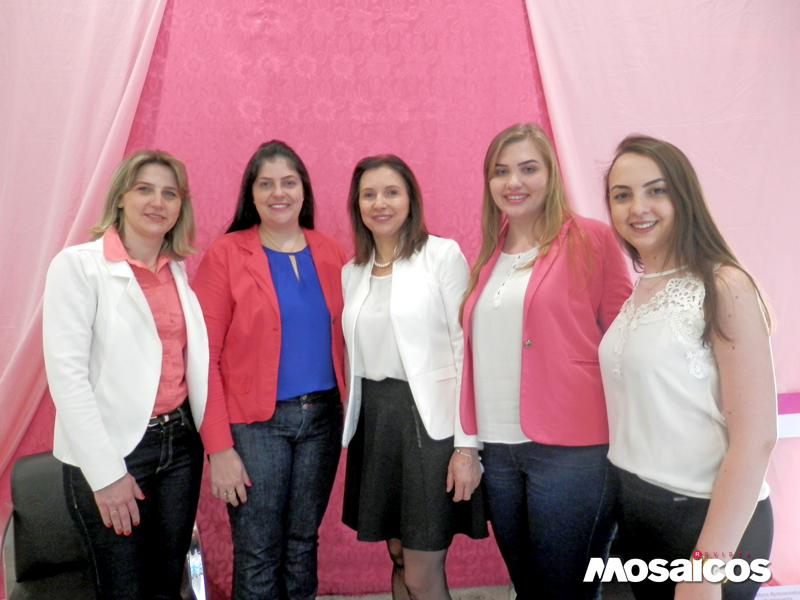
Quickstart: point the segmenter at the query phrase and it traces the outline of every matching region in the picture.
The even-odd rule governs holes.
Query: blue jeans
[[[98,598],[112,600],[180,600],[180,588],[197,508],[203,465],[203,448],[186,402],[180,409],[180,418],[148,428],[139,444],[125,459],[128,471],[135,479],[145,496],[145,500],[139,500],[140,524],[133,527],[130,536],[116,534],[113,528],[106,528],[99,513],[92,490],[79,468],[64,464],[63,476],[68,508],[87,547],[90,564],[93,568],[94,582]]]
[[[608,445],[567,447],[528,442],[521,444],[486,443],[482,455],[485,473],[483,478],[486,504],[497,542],[520,600],[539,599],[591,599],[599,597],[599,583],[583,584],[583,578],[590,558],[595,556],[606,558],[614,532],[613,505],[615,490],[607,457]]]
[[[273,417],[268,421],[231,425],[235,448],[242,460],[253,485],[247,489],[247,503],[228,507],[234,548],[233,600],[314,600],[317,588],[317,552],[318,530],[328,503],[341,451],[342,407],[338,392],[335,388],[325,392],[317,392],[278,402]]]

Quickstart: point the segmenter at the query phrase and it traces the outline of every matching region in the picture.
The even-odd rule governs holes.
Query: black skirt
[[[362,395],[361,412],[356,432],[348,447],[343,516],[343,522],[357,531],[357,538],[362,541],[381,541],[393,538],[400,539],[404,548],[425,551],[439,551],[448,548],[455,533],[462,533],[476,539],[488,537],[481,487],[476,488],[470,501],[452,502],[453,493],[445,492],[448,465],[453,452],[453,437],[435,441],[428,436],[417,409],[408,382],[388,378],[380,381],[362,379]]]

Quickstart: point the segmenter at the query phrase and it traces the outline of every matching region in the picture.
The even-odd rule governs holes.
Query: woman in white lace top
[[[610,458],[620,476],[619,526],[623,559],[672,560],[696,556],[751,560],[769,557],[773,525],[765,474],[776,436],[776,395],[769,337],[769,317],[756,284],[740,264],[720,234],[708,210],[695,172],[685,155],[671,144],[648,137],[630,136],[621,143],[606,177],[606,200],[613,225],[636,266],[644,272],[600,345],[600,360],[609,416]],[[654,582],[649,578],[633,584],[636,598],[754,598],[760,583],[747,579],[743,582]]]

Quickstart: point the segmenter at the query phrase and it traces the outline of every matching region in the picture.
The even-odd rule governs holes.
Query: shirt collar
[[[117,262],[127,261],[130,265],[146,269],[148,268],[143,262],[136,259],[131,258],[122,241],[116,228],[112,226],[107,229],[102,236],[103,244],[103,254],[106,259],[110,261]],[[170,261],[170,257],[165,254],[160,254],[157,263],[156,272],[160,271],[163,266]]]

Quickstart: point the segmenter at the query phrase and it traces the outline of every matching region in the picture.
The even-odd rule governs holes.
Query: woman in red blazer
[[[205,420],[200,431],[209,458],[213,495],[228,504],[234,547],[233,599],[282,598],[313,600],[317,590],[317,533],[327,505],[339,459],[342,422],[341,395],[344,391],[341,272],[346,256],[334,239],[313,229],[314,203],[308,172],[297,154],[283,142],[273,141],[261,146],[250,160],[243,177],[236,213],[227,234],[209,246],[193,283],[209,330],[210,360],[209,396]]]
[[[462,310],[465,347],[460,412],[464,432],[477,434],[483,445],[484,482],[490,521],[519,598],[595,598],[600,589],[582,581],[590,556],[606,556],[614,528],[611,510],[613,495],[607,458],[608,430],[597,348],[604,333],[632,288],[621,250],[609,226],[571,214],[551,143],[536,124],[514,125],[497,135],[489,146],[484,164],[483,239]]]

